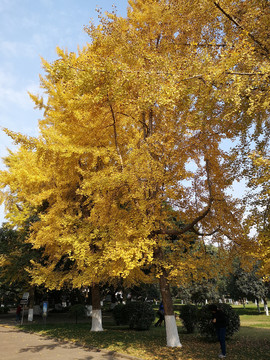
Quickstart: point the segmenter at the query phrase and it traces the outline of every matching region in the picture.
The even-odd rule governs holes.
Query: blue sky
[[[6,127],[11,130],[34,136],[37,135],[37,129],[38,119],[42,117],[42,113],[34,109],[33,104],[28,95],[28,91],[37,94],[42,92],[39,88],[39,74],[42,74],[41,57],[49,61],[54,61],[57,57],[55,49],[58,46],[69,51],[77,51],[78,46],[84,45],[90,40],[82,28],[92,20],[98,24],[97,8],[101,8],[103,12],[112,10],[112,5],[116,6],[118,15],[125,16],[128,0],[0,0],[0,128]],[[11,139],[0,129],[0,169],[4,169],[2,158],[7,155],[7,148],[14,149]],[[0,225],[4,220],[4,207],[0,206]]]

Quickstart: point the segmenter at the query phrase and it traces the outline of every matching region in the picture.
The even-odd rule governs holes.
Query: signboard
[[[49,302],[45,301],[43,303],[43,316],[46,317],[48,313],[48,303]]]
[[[23,308],[21,320],[21,325],[23,324],[24,316],[25,305],[29,304],[28,303],[29,297],[29,292],[25,292],[22,297],[21,302],[20,300],[20,305],[23,305]]]
[[[23,299],[20,301],[20,305],[27,305],[28,304],[28,300]]]
[[[28,300],[29,298],[29,292],[25,292],[22,297],[23,300]]]
[[[21,302],[20,300],[20,305],[26,305],[28,304],[29,296],[29,292],[25,292],[22,297]]]

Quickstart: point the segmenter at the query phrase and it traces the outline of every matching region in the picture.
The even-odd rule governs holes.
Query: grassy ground
[[[73,324],[50,324],[49,317],[46,325],[42,324],[24,325],[23,330],[38,332],[61,339],[77,342],[86,346],[109,350],[131,355],[146,360],[154,359],[161,360],[207,360],[216,359],[219,352],[219,343],[208,342],[197,334],[186,334],[180,323],[182,322],[177,322],[181,342],[183,346],[182,348],[171,349],[166,347],[166,336],[164,327],[159,328],[151,327],[149,331],[132,331],[125,327],[114,326],[110,314],[106,313],[104,317],[104,327],[105,331],[96,333],[90,332],[90,324],[85,323]],[[244,310],[240,307],[235,309],[240,313],[241,323],[241,329],[234,337],[227,342],[228,359],[241,360],[263,360],[270,359],[270,318],[262,314],[257,314],[256,309],[251,306]]]

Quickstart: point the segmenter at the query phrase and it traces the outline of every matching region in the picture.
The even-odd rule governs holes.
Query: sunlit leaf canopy
[[[141,1],[130,1],[127,17],[123,18],[114,13],[100,15],[100,25],[85,27],[91,41],[76,54],[57,49],[59,59],[51,63],[42,60],[46,75],[40,81],[46,98],[31,95],[37,107],[44,110],[43,119],[39,121],[40,137],[30,138],[5,130],[19,145],[18,151],[6,158],[8,170],[1,172],[1,183],[5,190],[6,203],[10,219],[17,225],[33,211],[38,212],[40,220],[34,223],[29,241],[37,248],[44,248],[48,263],[44,266],[37,264],[33,276],[36,282],[60,286],[68,280],[77,286],[119,277],[146,281],[145,268],[150,271],[150,276],[158,277],[165,269],[169,279],[180,281],[191,275],[204,277],[211,271],[218,271],[204,251],[202,235],[211,234],[222,250],[224,238],[240,252],[253,245],[245,235],[241,222],[245,208],[240,201],[228,195],[228,190],[239,176],[243,175],[251,144],[263,151],[268,144],[269,126],[269,35],[269,1],[263,1]],[[224,140],[230,140],[231,148],[223,148]],[[189,245],[195,235],[197,243],[195,247]]]
[[[250,192],[248,199],[251,204],[249,214],[245,220],[247,228],[252,229],[255,233],[254,237],[257,238],[259,246],[256,253],[257,258],[261,261],[262,265],[259,273],[269,282],[270,266],[270,226],[269,228],[270,220],[269,204],[270,196],[269,198],[270,190],[270,179],[269,172],[270,166],[269,151],[264,152],[263,151],[250,153],[250,157],[252,161],[252,171],[250,172],[249,185]]]

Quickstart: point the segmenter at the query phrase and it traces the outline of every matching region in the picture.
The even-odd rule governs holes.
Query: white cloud
[[[33,104],[29,97],[25,88],[21,89],[16,89],[9,87],[5,87],[1,86],[0,89],[0,109],[6,109],[14,104],[15,105],[22,110],[32,108]]]
[[[12,104],[16,104],[20,109],[26,109],[33,108],[33,103],[28,94],[28,91],[32,93],[36,94],[40,91],[39,86],[39,82],[34,82],[29,79],[29,83],[21,85],[19,79],[12,73],[5,71],[0,71],[0,108],[1,110],[9,108]]]
[[[25,58],[31,58],[31,59],[35,58],[39,58],[39,52],[41,52],[44,45],[45,44],[49,42],[47,41],[46,40],[46,36],[44,35],[34,35],[32,39],[29,38],[27,42],[17,41],[2,41],[0,44],[0,51],[2,55],[2,57],[12,59],[13,62],[17,57],[17,60]]]

